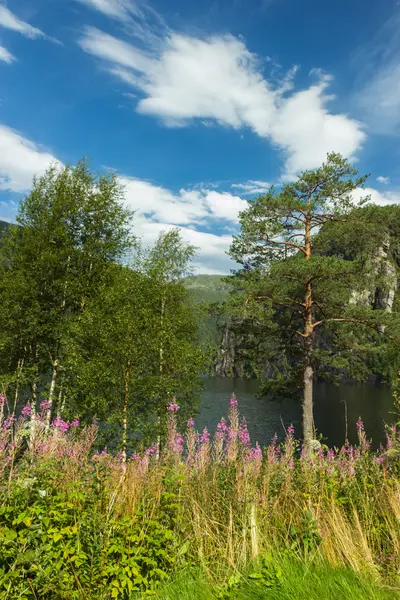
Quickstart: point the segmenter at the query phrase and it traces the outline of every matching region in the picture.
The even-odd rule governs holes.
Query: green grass
[[[207,580],[201,572],[183,572],[173,583],[165,585],[155,596],[158,600],[214,600],[219,597],[225,600],[396,600],[400,599],[400,590],[380,587],[361,575],[349,569],[341,568],[333,568],[325,564],[314,565],[286,559],[280,562],[281,575],[279,579],[279,583],[270,581],[271,587],[267,587],[262,581],[258,584],[244,575],[240,584],[232,588],[225,596],[217,596],[221,588]]]

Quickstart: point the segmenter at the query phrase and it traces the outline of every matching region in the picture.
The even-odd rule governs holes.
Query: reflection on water
[[[392,391],[388,388],[362,384],[345,384],[338,387],[327,383],[317,383],[314,389],[315,415],[316,427],[330,446],[340,446],[345,439],[347,411],[348,437],[352,444],[356,441],[356,421],[360,415],[363,419],[368,437],[372,439],[375,447],[385,440],[384,424],[394,421]],[[246,418],[252,441],[257,441],[262,445],[268,444],[276,431],[279,437],[284,437],[284,428],[293,423],[297,434],[301,432],[301,410],[299,401],[285,399],[280,402],[256,398],[258,385],[256,380],[245,381],[237,379],[207,378],[204,383],[204,390],[202,394],[199,414],[196,419],[196,427],[201,430],[205,425],[212,433],[222,416],[227,417],[230,395],[234,391],[238,399],[240,412]]]

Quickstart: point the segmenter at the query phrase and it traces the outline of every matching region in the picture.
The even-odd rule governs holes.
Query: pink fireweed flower
[[[295,431],[295,430],[292,424],[287,428],[287,431],[288,435],[294,435]]]
[[[5,396],[2,394],[0,394],[0,406],[3,406],[5,404],[6,400]]]
[[[364,431],[364,424],[361,418],[360,416],[356,424],[358,430],[360,431]]]
[[[246,422],[245,418],[243,418],[239,426],[238,437],[241,442],[246,446],[250,446],[250,436],[248,431]]]
[[[235,393],[232,393],[232,395],[230,399],[230,405],[231,407],[235,406],[236,407],[238,406],[238,402],[236,398]]]
[[[178,412],[179,409],[179,405],[174,401],[172,402],[171,402],[167,408],[168,411],[174,413]]]
[[[62,419],[58,417],[56,417],[53,422],[52,426],[62,432],[65,433],[67,432],[69,428],[69,424]]]
[[[157,444],[155,444],[146,449],[145,454],[148,456],[152,456],[156,454],[157,448]]]
[[[191,428],[194,427],[195,422],[193,418],[190,418],[187,422],[187,427]]]
[[[32,411],[32,407],[30,405],[25,405],[21,411],[21,415],[25,417],[29,417],[30,416]]]
[[[180,455],[182,453],[184,444],[184,439],[182,435],[178,434],[177,434],[174,440],[173,439],[172,448],[173,452]]]
[[[50,409],[51,405],[52,404],[48,401],[42,401],[40,404],[40,409],[42,410],[46,410]]]
[[[262,459],[262,450],[258,443],[256,443],[256,446],[250,450],[249,458],[253,460],[258,460]]]
[[[79,427],[80,423],[81,422],[77,419],[75,419],[70,423],[70,427],[76,428]]]
[[[11,428],[16,419],[12,416],[9,417],[3,421],[3,425],[2,425],[4,429],[8,429]]]
[[[218,432],[225,432],[229,431],[229,428],[224,418],[223,417],[219,423],[218,423],[216,428]]]
[[[207,427],[205,427],[201,435],[200,440],[201,443],[205,443],[209,442],[210,438],[209,431],[208,433]]]

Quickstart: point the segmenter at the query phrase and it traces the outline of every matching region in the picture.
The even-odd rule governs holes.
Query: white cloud
[[[197,272],[205,274],[227,274],[231,269],[235,268],[235,264],[226,253],[231,245],[232,239],[231,235],[218,235],[206,232],[199,231],[186,227],[178,227],[183,239],[197,248],[197,255],[194,264]],[[143,243],[148,246],[154,242],[161,231],[166,231],[173,228],[172,224],[166,223],[157,223],[146,221],[141,223],[136,221],[138,228],[136,231],[142,236]]]
[[[17,32],[29,38],[34,39],[40,37],[46,37],[44,33],[40,30],[25,22],[20,19],[14,14],[4,5],[0,4],[0,26]]]
[[[370,201],[374,204],[381,205],[381,206],[385,205],[400,204],[400,191],[393,190],[389,191],[381,192],[373,188],[365,187],[367,188],[359,188],[352,193],[352,196],[356,202],[365,197],[370,195]]]
[[[202,122],[214,122],[237,129],[247,127],[259,136],[268,139],[285,153],[287,175],[292,176],[300,170],[319,166],[329,151],[337,151],[352,158],[364,141],[365,135],[360,124],[346,115],[329,113],[328,106],[333,97],[325,93],[332,79],[319,73],[317,83],[304,90],[295,92],[293,88],[294,69],[276,86],[266,79],[261,70],[259,58],[248,50],[243,41],[229,35],[201,38],[173,33],[166,35],[158,51],[152,46],[147,53],[134,45],[120,40],[90,26],[85,30],[79,42],[83,50],[103,60],[110,71],[129,85],[141,91],[144,97],[137,104],[137,111],[162,119],[168,126],[184,126],[195,120]]]
[[[0,125],[0,191],[5,190],[15,192],[27,191],[31,187],[33,175],[42,175],[47,167],[54,162],[58,162],[56,158],[51,154],[40,149],[38,145],[24,137],[18,132],[4,125]]]
[[[244,195],[255,195],[267,193],[271,185],[271,184],[265,181],[255,180],[248,180],[247,182],[243,183],[236,184],[232,184],[231,187],[239,190]]]
[[[199,248],[195,265],[201,273],[227,273],[233,266],[232,260],[225,254],[231,243],[231,235],[219,235],[205,231],[214,223],[232,226],[236,225],[239,212],[248,206],[245,200],[226,192],[219,192],[214,189],[182,189],[176,193],[166,188],[154,185],[150,182],[120,175],[120,181],[125,187],[126,205],[135,211],[134,230],[137,235],[142,237],[146,245],[154,242],[158,234],[162,230],[178,226],[184,239]],[[41,175],[52,164],[59,163],[55,156],[43,150],[35,143],[16,131],[4,125],[0,125],[0,191],[23,192],[30,189],[34,175]],[[0,210],[3,218],[12,219],[16,209],[9,204]]]
[[[15,57],[4,47],[0,45],[0,60],[9,64],[15,60]]]
[[[229,230],[238,223],[238,213],[247,207],[246,201],[229,193],[206,189],[182,189],[177,193],[162,187],[154,185],[147,181],[121,176],[120,181],[125,187],[126,205],[135,211],[134,226],[135,233],[143,238],[145,245],[153,243],[160,231],[170,229],[178,226],[184,239],[198,248],[198,255],[194,264],[201,273],[227,273],[234,266],[233,262],[226,254],[233,236],[225,234],[220,235],[204,231],[217,222],[219,226],[228,226]]]
[[[386,185],[390,183],[390,177],[380,176],[378,176],[376,180],[378,182]]]
[[[123,176],[119,179],[125,187],[125,195],[128,206],[139,214],[155,222],[168,223],[174,225],[194,225],[218,219],[232,223],[236,223],[238,219],[238,213],[246,208],[247,203],[239,197],[228,193],[205,189],[182,189],[176,194],[165,188],[154,185],[146,181]]]
[[[115,65],[111,69],[114,74],[119,76],[127,82],[139,87],[140,81],[134,77],[134,73],[144,73],[151,70],[154,64],[154,59],[132,45],[120,40],[93,27],[86,27],[84,36],[80,39],[80,46],[87,52],[105,60],[111,65]]]
[[[77,1],[103,13],[104,14],[109,17],[119,19],[123,21],[130,19],[131,15],[137,13],[137,4],[129,0],[77,0]]]

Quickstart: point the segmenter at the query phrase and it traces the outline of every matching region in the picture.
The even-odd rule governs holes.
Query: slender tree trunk
[[[20,380],[22,373],[24,362],[24,358],[18,360],[17,369],[16,385],[15,390],[13,408],[12,414],[13,416],[16,414],[16,410],[19,398],[20,382]]]
[[[57,357],[53,362],[52,369],[52,376],[50,385],[48,401],[49,403],[49,407],[46,412],[46,428],[49,428],[51,419],[51,416],[54,399],[55,393],[55,389],[59,366],[59,361]]]
[[[163,375],[164,367],[164,329],[165,307],[166,302],[163,290],[162,292],[161,304],[160,323],[160,330],[161,334],[160,338],[159,357],[159,364],[160,386],[159,390],[161,390],[161,384]],[[157,425],[158,431],[157,442],[156,459],[159,460],[160,456],[161,440],[161,436],[160,432],[161,426],[161,414],[160,416],[161,406],[162,402],[158,407]],[[162,397],[160,400],[162,401]]]
[[[313,398],[313,379],[314,375],[312,357],[313,335],[314,331],[313,324],[313,308],[312,285],[312,280],[308,279],[305,284],[304,321],[304,331],[303,335],[304,341],[304,362],[302,415],[303,419],[303,438],[306,449],[310,448],[311,442],[314,437]],[[311,256],[311,224],[310,207],[306,218],[305,237],[306,260],[310,260]]]
[[[125,464],[127,457],[127,419],[128,415],[129,393],[130,365],[129,361],[124,372],[124,395],[123,404],[122,427],[122,455],[123,461]]]
[[[31,384],[31,400],[30,404],[31,408],[29,432],[29,437],[28,446],[30,450],[33,445],[35,440],[36,430],[36,418],[37,396],[37,381],[35,376]]]
[[[57,418],[61,418],[62,415],[65,407],[65,396],[63,393],[63,387],[64,377],[63,375],[61,382],[59,391],[58,395],[57,406]]]

